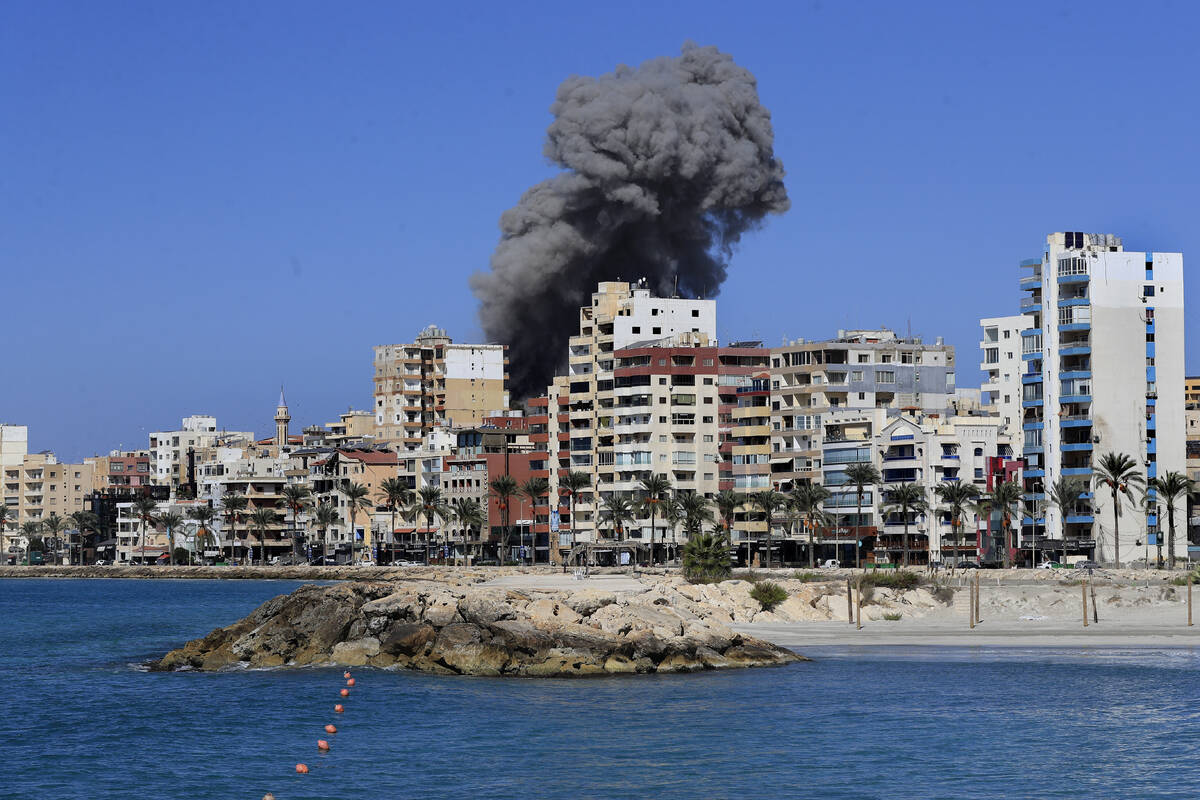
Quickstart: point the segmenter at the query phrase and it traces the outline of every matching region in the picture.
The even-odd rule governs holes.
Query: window
[[[869,354],[858,354],[857,359],[857,363],[861,364],[865,364],[870,363],[870,358]]]
[[[862,370],[855,370],[851,372],[851,382],[862,382],[863,380],[864,374]]]
[[[636,334],[640,334],[641,330],[640,326],[632,326],[631,331],[632,333]]]
[[[713,366],[714,362],[712,358],[705,358],[702,362],[702,366]]]
[[[699,310],[694,308],[691,312],[691,316],[694,317],[699,317],[700,315]]]
[[[652,328],[652,334],[656,335],[660,335],[661,333],[661,327],[656,326]]]
[[[858,395],[858,399],[861,400],[865,400],[866,396],[865,392],[859,392]]]
[[[708,396],[707,396],[703,399],[704,404],[712,404],[712,397]]]
[[[659,385],[666,385],[667,381],[668,380],[664,377],[660,377],[658,380]]]
[[[705,377],[703,383],[705,385],[713,385],[713,378],[709,377]]]
[[[902,351],[900,354],[900,363],[905,364],[910,364],[914,363],[914,356],[913,352],[909,351]]]
[[[1011,331],[1007,329],[1003,331],[1003,337],[1006,339],[1010,338]]]
[[[710,424],[714,422],[714,418],[711,416],[704,416],[702,420],[704,424],[705,423]]]
[[[1143,297],[1151,297],[1155,296],[1155,287],[1152,285],[1145,285],[1143,289]]]
[[[998,363],[999,359],[999,352],[998,348],[985,348],[985,363],[991,364]]]
[[[713,443],[714,439],[713,435],[709,434],[703,435],[703,441],[706,443]]]
[[[876,374],[876,381],[880,384],[895,384],[895,371],[878,371]]]
[[[660,310],[658,308],[655,308],[651,309],[651,314],[652,316],[656,316],[658,315]]]
[[[883,354],[880,359],[880,363],[893,363],[893,354]]]

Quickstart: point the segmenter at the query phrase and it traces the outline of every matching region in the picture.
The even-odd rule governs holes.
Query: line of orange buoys
[[[355,686],[355,680],[349,671],[345,671],[343,677],[346,681],[346,688],[340,689],[340,697],[347,698],[350,693],[349,687]],[[329,741],[325,739],[317,739],[317,747],[320,752],[325,753],[329,752],[331,748]],[[303,763],[298,763],[295,768],[296,774],[309,774],[309,767]],[[338,733],[335,725],[331,724],[326,724],[324,728],[325,733],[330,735]],[[343,704],[339,703],[334,706],[334,712],[340,714],[346,712]]]

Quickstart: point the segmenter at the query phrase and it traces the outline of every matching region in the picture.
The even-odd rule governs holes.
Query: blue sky
[[[787,167],[792,209],[743,241],[718,302],[722,339],[824,337],[841,328],[887,325],[958,346],[960,386],[978,382],[977,318],[1017,312],[1018,259],[1038,255],[1046,233],[1060,229],[1118,233],[1132,250],[1184,251],[1186,261],[1200,256],[1195,38],[1200,15],[1193,4],[832,2],[764,4],[694,3],[578,4],[87,3],[10,2],[0,12],[0,337],[0,421],[30,425],[30,445],[69,458],[146,445],[147,431],[172,428],[188,413],[214,413],[223,427],[269,432],[279,384],[285,382],[295,426],[329,421],[347,407],[370,407],[372,344],[407,341],[433,321],[463,342],[480,336],[467,277],[488,264],[500,216],[529,185],[553,173],[541,150],[555,88],[565,78],[677,53],[684,40],[717,45],[757,75],[762,102],[773,112],[777,154]]]

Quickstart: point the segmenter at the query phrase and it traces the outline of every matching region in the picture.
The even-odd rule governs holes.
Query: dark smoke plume
[[[491,272],[472,275],[471,287],[481,303],[480,320],[488,339],[510,345],[510,388],[516,398],[540,394],[565,358],[568,337],[578,332],[578,311],[601,281],[646,279],[651,289],[669,296],[677,278],[679,295],[712,297],[721,287],[732,248],[744,232],[757,226],[768,212],[785,212],[790,204],[783,182],[784,168],[773,152],[773,132],[769,112],[760,104],[754,76],[717,49],[687,43],[678,58],[656,58],[635,69],[624,66],[599,78],[575,76],[560,84],[554,105],[544,154],[567,171],[528,189],[517,206],[500,216],[501,239],[491,259]]]

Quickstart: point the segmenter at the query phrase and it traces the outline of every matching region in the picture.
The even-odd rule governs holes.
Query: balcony
[[[1092,442],[1081,442],[1079,443],[1065,443],[1061,445],[1061,450],[1064,452],[1079,452],[1092,451],[1094,448]]]
[[[1068,477],[1090,477],[1092,474],[1092,468],[1090,467],[1064,467],[1062,470],[1062,475]],[[1027,472],[1024,474],[1028,475],[1031,473]]]
[[[1092,420],[1088,414],[1065,414],[1060,416],[1060,426],[1064,428],[1069,428],[1090,427],[1092,424]]]
[[[1060,347],[1059,354],[1063,357],[1079,355],[1090,355],[1091,351],[1090,345],[1086,344],[1068,344]]]

